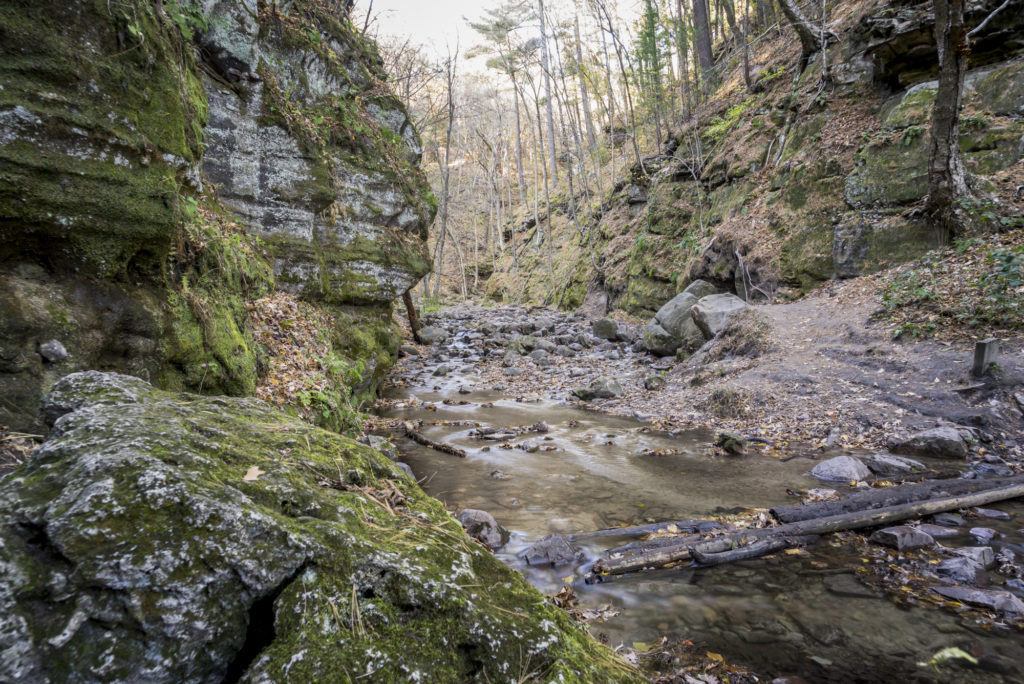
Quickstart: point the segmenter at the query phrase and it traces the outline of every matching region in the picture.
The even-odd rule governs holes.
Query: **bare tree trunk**
[[[799,64],[799,71],[804,71],[811,56],[823,49],[825,42],[835,37],[826,32],[817,30],[812,22],[805,17],[795,0],[778,0],[779,5],[787,20],[797,33],[802,47],[802,52]],[[824,33],[825,41],[821,40]]]
[[[522,157],[521,132],[519,94],[519,88],[514,71],[511,75],[511,79],[513,86],[515,121],[515,140],[517,160],[517,167],[519,190],[520,201],[524,203],[526,199],[525,188],[525,180]]]
[[[584,116],[585,120],[588,144],[592,149],[596,147],[597,139],[592,117],[586,80],[584,73],[580,32],[579,25],[579,18],[578,14],[575,18],[576,66],[580,89]]]
[[[964,0],[935,0],[936,23],[935,27],[939,61],[939,82],[932,114],[931,144],[928,177],[929,189],[927,212],[933,221],[939,237],[944,242],[963,232],[966,216],[958,201],[969,195],[959,142],[959,114],[969,46],[963,24]]]
[[[544,88],[546,100],[546,120],[548,132],[548,138],[551,170],[550,175],[552,182],[557,183],[558,174],[557,165],[557,155],[555,141],[555,130],[553,118],[550,78],[550,70],[547,35],[546,30],[546,20],[543,0],[538,0],[538,11],[540,24],[542,67],[544,74]]]
[[[438,246],[434,291],[433,295],[438,297],[442,270],[445,237],[448,232],[447,225],[448,219],[449,199],[450,168],[449,164],[452,132],[454,125],[455,112],[454,91],[458,55],[457,50],[455,56],[450,56],[446,63],[446,74],[448,117],[442,173],[442,201],[440,211],[441,225]]]
[[[750,69],[749,54],[749,0],[743,0],[744,4],[743,39],[743,74],[746,87],[748,91],[752,91],[752,85]]]
[[[611,183],[614,184],[615,172],[615,146],[614,142],[615,134],[615,105],[613,85],[611,65],[607,48],[607,44],[603,27],[599,27],[599,31],[601,36],[606,79],[606,85],[608,92],[608,127],[609,135],[608,139],[609,153],[611,164]]]
[[[412,298],[411,289],[403,293],[403,301],[406,308],[411,330],[415,341],[419,344],[423,343],[419,332],[421,327],[418,315]]]
[[[712,50],[710,19],[708,6],[706,0],[693,0],[696,49],[701,73],[700,78],[703,93],[707,97],[712,91],[715,84],[714,64]]]
[[[736,22],[733,0],[721,0],[720,6],[723,10],[729,27],[733,35],[736,46],[739,47],[742,43],[743,39],[743,35],[740,31]]]
[[[678,48],[680,63],[680,99],[681,109],[688,117],[691,107],[688,51],[689,53],[687,30],[688,26],[682,0],[676,0],[678,28]]]

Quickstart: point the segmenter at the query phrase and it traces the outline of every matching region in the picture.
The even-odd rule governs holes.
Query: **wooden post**
[[[976,342],[973,368],[972,373],[974,377],[980,377],[984,375],[991,365],[995,363],[999,353],[999,338],[990,338]]]

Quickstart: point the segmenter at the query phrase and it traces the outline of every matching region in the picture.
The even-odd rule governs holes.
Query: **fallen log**
[[[842,499],[806,504],[798,504],[777,506],[770,509],[771,514],[778,520],[785,523],[795,522],[828,516],[893,506],[942,497],[966,495],[975,492],[1002,487],[1024,482],[1024,476],[974,480],[935,480],[903,485],[895,487],[872,489],[867,491],[854,493]]]
[[[404,433],[406,437],[423,446],[445,453],[463,458],[467,457],[465,451],[445,442],[440,442],[429,439],[414,429],[411,424],[407,423],[404,426]]]
[[[707,567],[730,562],[762,556],[787,548],[795,543],[788,537],[775,537],[766,539],[744,546],[716,553],[706,553],[699,551],[696,545],[690,548],[690,557],[701,567]]]
[[[653,550],[670,547],[677,547],[688,542],[693,543],[699,542],[705,539],[705,535],[695,534],[686,536],[664,537],[634,542],[605,551],[605,558],[619,558],[647,553]]]
[[[706,529],[709,525],[719,527],[723,524],[714,521],[694,519],[671,521],[634,526],[615,528],[609,528],[588,532],[568,535],[569,541],[577,541],[596,538],[620,536],[638,536],[663,531],[667,531],[669,527],[674,526],[680,531],[688,531],[693,532]]]
[[[730,550],[766,539],[813,535],[878,526],[930,514],[983,505],[1024,496],[1024,482],[958,496],[953,496],[831,516],[784,524],[778,527],[750,529],[718,536],[697,544],[685,543],[619,559],[600,559],[594,563],[593,574],[622,574],[647,568],[658,567],[694,558],[693,554],[711,554]]]

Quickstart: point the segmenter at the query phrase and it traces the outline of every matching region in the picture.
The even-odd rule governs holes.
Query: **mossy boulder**
[[[567,682],[644,681],[485,549],[468,539],[458,522],[385,457],[368,447],[284,416],[260,401],[170,394],[128,376],[90,372],[65,376],[44,403],[43,415],[54,425],[50,437],[25,464],[0,483],[0,677],[6,681],[150,681],[154,682],[277,681],[515,681],[525,673],[543,673],[547,680]]]
[[[832,277],[834,272],[833,259],[833,228],[827,225],[820,225],[806,227],[793,233],[784,243],[781,250],[780,265],[781,278],[786,282],[796,285],[804,289],[809,289],[819,283]]]
[[[979,79],[975,87],[974,97],[968,100],[979,109],[999,115],[1020,117],[1024,115],[1024,60],[1017,60],[992,69]]]

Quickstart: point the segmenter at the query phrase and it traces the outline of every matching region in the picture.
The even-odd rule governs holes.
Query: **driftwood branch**
[[[670,526],[675,526],[678,531],[695,531],[713,523],[707,520],[688,519],[688,520],[673,521],[618,528],[608,528],[590,532],[568,535],[568,539],[573,542],[587,539],[620,536],[638,536],[667,530]]]
[[[426,437],[414,429],[411,423],[406,423],[404,426],[404,433],[406,437],[423,446],[445,453],[463,458],[467,457],[465,451],[445,442],[434,441]]]
[[[872,527],[932,514],[987,504],[1024,496],[1024,481],[1010,485],[992,488],[967,494],[914,502],[874,509],[821,517],[782,525],[776,528],[750,529],[718,536],[696,544],[691,543],[657,549],[651,552],[620,558],[601,559],[594,564],[593,574],[622,574],[696,558],[695,554],[715,554],[736,549],[766,540],[784,540],[789,537],[812,535]],[[772,544],[765,544],[757,549],[771,548]]]

